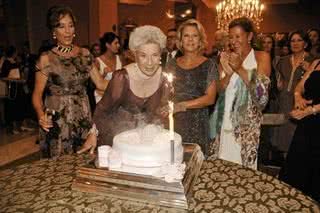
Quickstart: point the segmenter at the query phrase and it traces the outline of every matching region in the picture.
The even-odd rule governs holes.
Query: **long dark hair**
[[[111,32],[107,32],[99,39],[100,43],[100,47],[101,51],[102,54],[106,52],[107,48],[106,47],[106,43],[110,44],[116,39],[118,39],[120,43],[120,39],[115,33]]]
[[[263,36],[262,39],[263,40],[266,38],[270,38],[272,41],[272,45],[270,53],[271,59],[273,60],[275,56],[275,41],[274,37],[270,34],[267,34]]]

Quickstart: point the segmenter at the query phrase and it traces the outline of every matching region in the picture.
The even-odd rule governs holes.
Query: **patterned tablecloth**
[[[65,213],[72,212],[137,212],[141,213],[150,212],[180,212],[175,209],[171,209],[118,199],[87,193],[80,192],[71,190],[71,186],[77,167],[85,165],[88,161],[88,156],[78,156],[66,156],[57,160],[42,160],[29,164],[22,165],[15,168],[0,171],[0,212],[29,212],[40,213],[61,212]],[[248,213],[281,212],[301,213],[306,212],[320,212],[320,208],[318,204],[310,198],[305,196],[298,191],[272,177],[260,172],[247,169],[235,164],[220,160],[204,161],[200,176],[194,188],[194,195],[190,203],[190,212],[244,212]]]

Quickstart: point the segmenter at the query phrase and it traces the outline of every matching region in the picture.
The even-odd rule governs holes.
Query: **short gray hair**
[[[139,47],[139,46],[150,43],[154,43],[159,45],[161,50],[162,51],[166,46],[166,36],[162,31],[162,30],[157,27],[149,25],[145,25],[145,26],[138,27],[134,29],[134,31],[130,34],[129,43],[129,49],[132,51],[136,51]]]

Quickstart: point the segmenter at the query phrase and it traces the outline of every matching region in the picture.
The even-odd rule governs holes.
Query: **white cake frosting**
[[[151,124],[146,126],[142,128],[133,129],[128,131],[123,132],[115,136],[113,140],[113,150],[114,150],[121,154],[122,163],[124,167],[139,167],[143,168],[154,167],[160,167],[166,164],[170,163],[171,157],[171,146],[170,142],[169,131],[159,126]],[[181,163],[183,159],[183,149],[181,136],[175,132],[174,137],[174,153],[175,163]]]
[[[113,147],[107,146],[102,146],[98,147],[98,156],[96,164],[100,167],[109,167],[110,170],[147,175],[151,175],[162,178],[168,182],[181,181],[184,173],[185,165],[182,164],[183,158],[183,148],[180,134],[174,133],[174,164],[171,164],[171,145],[169,131],[157,125],[148,125],[141,128],[138,128],[123,132],[115,136],[113,140]]]

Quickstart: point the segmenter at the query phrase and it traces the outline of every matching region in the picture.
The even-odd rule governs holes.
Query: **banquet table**
[[[137,212],[141,213],[152,212],[183,212],[185,210],[173,209],[100,195],[90,193],[75,191],[70,188],[75,177],[77,168],[87,165],[92,160],[89,155],[70,155],[61,157],[58,159],[44,159],[12,168],[0,171],[0,212],[29,212],[40,213],[61,212],[65,213],[72,212]],[[248,213],[281,212],[303,213],[304,212],[320,212],[319,204],[303,194],[299,191],[280,181],[275,178],[261,172],[252,170],[223,160],[207,160],[203,162],[199,177],[194,187],[193,195],[190,199],[189,208],[189,212],[244,212]]]

